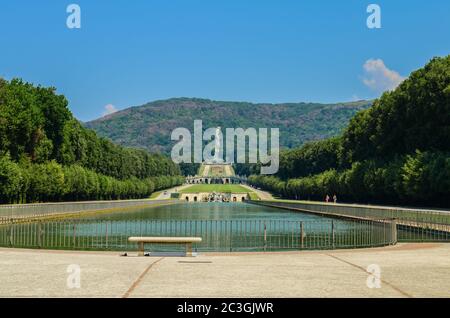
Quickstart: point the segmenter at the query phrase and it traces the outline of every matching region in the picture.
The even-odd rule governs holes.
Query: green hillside
[[[174,128],[183,127],[193,130],[193,122],[197,119],[203,120],[204,129],[211,127],[247,128],[251,127],[280,128],[280,143],[282,147],[289,148],[301,146],[308,141],[324,139],[339,134],[353,116],[360,110],[368,108],[372,102],[363,101],[350,103],[328,104],[300,103],[272,104],[257,104],[242,102],[229,102],[190,98],[176,98],[167,100],[155,101],[139,107],[132,107],[102,118],[86,123],[85,126],[94,130],[101,136],[106,137],[119,144],[134,147],[141,147],[151,151],[169,153],[174,143],[170,139],[170,134]]]

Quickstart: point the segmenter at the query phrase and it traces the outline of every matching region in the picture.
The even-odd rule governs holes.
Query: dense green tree
[[[19,80],[12,80],[11,82],[7,82],[0,86],[0,134],[2,142],[0,145],[0,152],[4,153],[8,152],[13,160],[19,160],[22,155],[26,154],[34,159],[35,155],[35,148],[40,144],[42,136],[42,132],[41,128],[44,123],[44,119],[40,110],[37,104],[36,97],[33,93],[33,88],[31,84],[26,84]]]
[[[65,188],[64,183],[64,175],[62,167],[54,161],[42,164],[35,164],[31,166],[31,172],[30,174],[31,178],[28,198],[32,198],[35,202],[58,201],[63,197]]]
[[[36,202],[70,200],[89,200],[143,198],[149,196],[156,188],[161,189],[180,184],[185,180],[180,175],[180,168],[167,157],[159,154],[150,154],[143,150],[126,148],[114,144],[108,140],[98,137],[94,131],[84,128],[72,115],[68,109],[68,103],[64,96],[56,94],[55,88],[36,87],[17,79],[10,81],[0,80],[0,203]]]
[[[286,182],[284,197],[300,199],[323,200],[325,195],[336,193],[341,201],[371,203],[450,206],[450,56],[442,58],[434,58],[423,68],[414,72],[394,91],[384,93],[369,109],[360,112],[353,118],[341,137],[308,144],[300,148],[282,153],[280,160],[280,170],[275,178],[251,176],[250,183],[278,193],[284,194],[275,186],[279,182]]]
[[[303,177],[322,172],[329,169],[338,168],[339,164],[339,159],[341,147],[340,138],[336,137],[330,139],[308,143],[300,148],[286,151],[281,153],[280,158],[280,169],[277,174],[280,178],[285,179],[295,177]]]
[[[22,188],[22,175],[18,164],[10,160],[9,154],[4,156],[0,156],[0,201],[15,202],[18,200],[21,188]]]
[[[449,149],[450,139],[450,56],[442,58],[435,58],[423,68],[412,73],[396,90],[384,93],[382,97],[374,102],[372,107],[357,114],[351,121],[343,136],[343,147],[346,158],[349,162],[359,161],[374,158],[390,158],[399,154],[413,154],[416,150],[425,151],[445,151]]]

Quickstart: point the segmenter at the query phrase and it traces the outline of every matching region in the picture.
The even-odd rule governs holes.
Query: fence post
[[[41,248],[42,248],[42,233],[43,235],[42,226],[42,222],[39,221],[38,224],[38,247]]]
[[[266,251],[267,247],[267,229],[265,221],[264,223],[264,252]]]
[[[369,242],[370,247],[373,247],[375,243],[374,244],[375,240],[374,225],[374,220],[369,220],[370,227],[370,231]]]
[[[392,237],[393,235],[392,240],[392,245],[393,245],[397,244],[398,240],[397,227],[396,220],[395,217],[392,221]]]
[[[332,248],[335,249],[335,224],[333,219],[331,224],[332,244]]]
[[[300,233],[301,249],[305,248],[304,247],[304,225],[302,220],[300,223]]]
[[[232,252],[232,234],[233,226],[233,222],[231,219],[230,224],[230,252]]]
[[[76,239],[76,224],[74,221],[73,228],[73,246],[75,249]]]
[[[106,230],[106,234],[105,243],[107,249],[108,247],[108,221],[105,222]]]
[[[9,226],[9,232],[8,230],[9,234],[8,232],[9,236],[8,234],[9,241],[9,244],[12,248],[13,244],[13,226],[14,226],[12,222]]]

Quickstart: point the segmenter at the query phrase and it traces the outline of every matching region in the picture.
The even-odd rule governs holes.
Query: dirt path
[[[320,251],[296,251],[276,253],[201,253],[195,258],[173,257],[135,257],[133,252],[127,257],[120,257],[118,252],[96,252],[28,250],[0,248],[0,297],[209,297],[450,297],[450,244],[424,244],[399,244],[391,247],[364,249]],[[372,268],[379,268],[380,272],[378,288],[371,285],[374,281]],[[75,274],[80,273],[79,287],[73,286]]]

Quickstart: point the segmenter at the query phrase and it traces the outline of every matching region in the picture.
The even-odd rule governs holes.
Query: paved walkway
[[[245,185],[243,184],[242,186],[256,193],[261,200],[274,200],[274,199],[271,193],[267,192],[268,191],[259,190],[255,188],[248,186],[250,185]]]
[[[0,249],[0,297],[145,297],[367,297],[450,297],[450,244],[400,244],[396,246],[375,249],[270,253],[203,254],[195,258],[167,257],[119,257],[118,253],[46,251],[10,249]],[[369,288],[366,281],[373,282],[366,270],[373,263],[381,269],[381,288]],[[71,275],[78,265],[80,269],[80,288],[68,288],[67,281],[76,287],[76,277]]]

